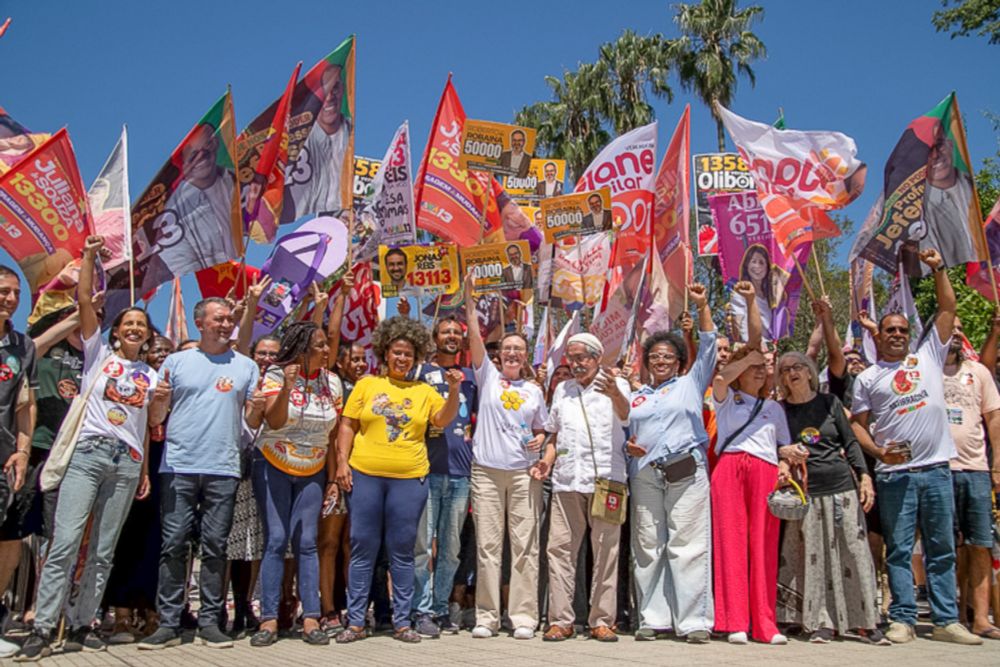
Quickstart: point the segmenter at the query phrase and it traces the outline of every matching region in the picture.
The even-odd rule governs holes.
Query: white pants
[[[632,545],[639,627],[659,630],[674,629],[679,636],[702,630],[710,631],[714,624],[712,581],[710,486],[703,449],[693,451],[698,463],[694,476],[680,482],[668,484],[659,471],[649,466],[644,467],[630,481],[632,506]]]

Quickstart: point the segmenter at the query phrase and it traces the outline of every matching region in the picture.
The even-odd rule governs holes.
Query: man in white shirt
[[[954,500],[949,460],[957,455],[949,429],[942,377],[955,317],[956,299],[940,254],[932,248],[920,252],[920,259],[933,271],[938,307],[935,323],[914,353],[910,353],[910,330],[906,316],[891,313],[882,318],[876,340],[879,360],[856,377],[852,419],[863,442],[870,427],[875,446],[868,451],[879,460],[876,471],[880,512],[887,552],[886,563],[892,597],[889,613],[891,624],[886,636],[896,644],[914,640],[917,615],[911,563],[916,529],[920,529],[925,558],[932,619],[935,625],[931,639],[966,644],[981,644],[983,640],[972,634],[960,623],[956,599],[954,531],[953,526]]]

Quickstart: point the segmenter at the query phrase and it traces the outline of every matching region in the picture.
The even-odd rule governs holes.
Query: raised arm
[[[311,317],[311,321],[318,326],[322,328],[327,304],[330,296],[324,291],[320,287],[314,280],[310,285],[309,291],[313,305],[313,309]]]
[[[680,369],[680,374],[683,375],[687,374],[694,362],[697,348],[694,336],[694,321],[689,312],[685,311],[680,316],[679,321],[686,350],[686,365]]]
[[[80,325],[80,318],[78,310],[50,327],[37,337],[32,339],[35,345],[37,357],[42,357],[55,345],[66,338],[73,329]]]
[[[245,356],[250,356],[250,349],[252,342],[255,317],[259,300],[271,283],[270,276],[265,275],[257,277],[252,284],[247,287],[244,302],[245,307],[239,325],[239,331],[237,341],[237,351]]]
[[[747,355],[736,361],[731,361],[723,367],[713,380],[713,396],[717,402],[722,402],[727,397],[729,390],[729,385],[746,370],[752,366],[763,365],[765,361],[763,354],[757,349],[752,349]]]
[[[830,373],[840,378],[844,377],[846,370],[846,363],[840,338],[833,320],[832,307],[828,298],[825,296],[813,302],[813,310],[822,330],[823,339],[827,349],[828,365]]]
[[[935,326],[940,342],[944,343],[951,339],[957,306],[955,294],[941,256],[934,248],[929,248],[920,252],[919,257],[933,272],[938,307],[935,322]]]
[[[746,316],[748,337],[747,345],[756,350],[761,349],[762,336],[763,328],[758,307],[756,302],[756,298],[755,290],[752,283],[748,281],[739,281],[734,286],[734,291],[742,297],[746,304]]]
[[[997,347],[1000,340],[1000,309],[997,309],[994,314],[992,325],[980,352],[980,361],[990,372],[992,376],[996,377],[996,365],[998,353]],[[36,340],[36,346],[38,345]]]
[[[90,339],[99,329],[100,325],[93,299],[93,282],[96,260],[97,256],[104,244],[104,237],[96,235],[86,237],[77,289],[78,310],[80,319],[81,334],[84,339]]]
[[[341,335],[340,335],[345,303],[348,296],[354,285],[354,279],[353,272],[349,270],[343,275],[341,287],[336,296],[333,304],[328,322],[327,331],[327,336],[330,349],[330,354],[329,358],[334,361],[338,359],[340,341]]]
[[[468,331],[468,337],[473,366],[480,369],[486,358],[486,349],[481,335],[475,299],[473,292],[474,275],[470,270],[464,278],[464,298]]]

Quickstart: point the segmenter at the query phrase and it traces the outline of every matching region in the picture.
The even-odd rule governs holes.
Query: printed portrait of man
[[[602,197],[599,194],[595,193],[588,197],[587,204],[589,212],[582,218],[581,228],[583,232],[606,231],[612,229],[613,223],[611,212],[609,209],[604,209]]]
[[[544,198],[563,195],[563,183],[557,180],[557,165],[553,162],[546,162],[543,167],[543,180],[536,185],[535,194],[540,197]]]
[[[532,155],[524,151],[526,143],[526,134],[521,130],[514,130],[510,136],[510,142],[511,150],[503,151],[500,156],[499,163],[500,166],[514,170],[517,178],[526,178],[530,167]]]
[[[518,245],[512,244],[507,246],[506,253],[508,259],[509,265],[502,270],[501,279],[503,283],[511,285],[518,285],[520,289],[532,289],[532,271],[529,265],[524,264],[521,249]]]

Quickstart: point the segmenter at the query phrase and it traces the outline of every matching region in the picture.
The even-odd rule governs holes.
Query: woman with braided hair
[[[342,407],[342,388],[339,378],[328,370],[330,349],[325,331],[314,322],[294,322],[283,334],[279,353],[265,375],[262,391],[266,397],[265,422],[254,457],[252,478],[264,532],[264,553],[261,565],[262,607],[260,630],[251,638],[251,646],[269,646],[277,640],[278,613],[286,550],[289,539],[298,564],[297,580],[303,611],[303,638],[307,643],[320,645],[329,644],[329,637],[320,629],[319,570],[317,551],[317,528],[322,508],[335,497],[335,429]]]

